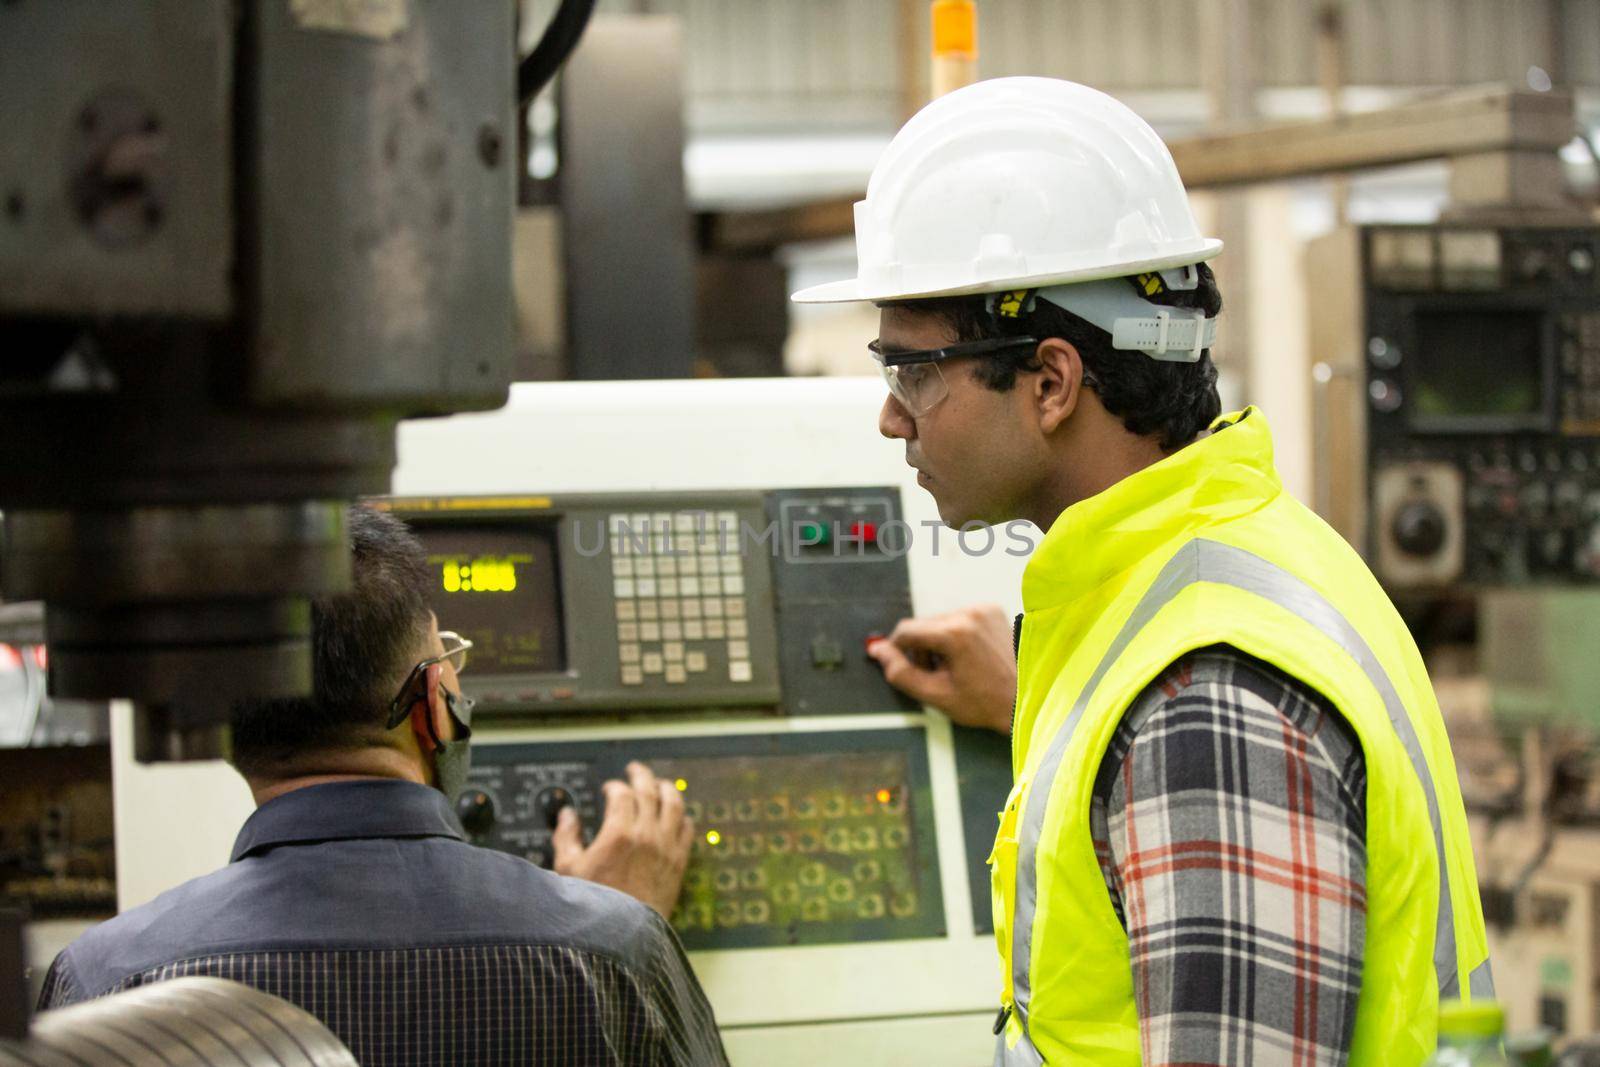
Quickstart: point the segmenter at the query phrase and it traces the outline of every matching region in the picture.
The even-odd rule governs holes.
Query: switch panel
[[[924,731],[915,728],[822,733],[752,734],[531,744],[497,743],[475,745],[470,785],[457,806],[481,811],[478,795],[487,796],[497,815],[472,838],[548,867],[550,860],[549,797],[558,789],[570,795],[590,840],[604,816],[601,784],[623,776],[626,760],[641,759],[680,790],[697,832],[682,896],[671,919],[686,947],[696,949],[865,941],[942,936],[944,929]]]
[[[865,640],[911,614],[906,554],[911,532],[900,519],[899,491],[891,488],[407,498],[374,501],[410,523],[427,550],[432,604],[441,626],[473,640],[472,667],[461,682],[486,716],[614,713],[620,711],[778,710],[793,715],[911,710],[916,706],[887,685],[865,651]]]

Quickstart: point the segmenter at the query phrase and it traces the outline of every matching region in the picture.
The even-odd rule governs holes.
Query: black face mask
[[[455,740],[444,741],[436,737],[435,767],[437,788],[452,800],[465,789],[470,769],[471,756],[470,743],[471,734],[470,723],[473,708],[476,702],[473,698],[444,689],[444,696],[447,708],[456,728]]]

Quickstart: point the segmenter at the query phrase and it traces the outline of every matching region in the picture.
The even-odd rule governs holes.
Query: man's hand
[[[1017,682],[1017,671],[1008,618],[997,605],[984,605],[934,617],[901,620],[889,637],[872,643],[867,652],[879,663],[888,682],[914,699],[943,711],[957,724],[991,729],[1004,735],[1010,732]]]
[[[671,781],[658,780],[646,765],[634,761],[627,766],[628,782],[608,781],[603,787],[606,803],[604,818],[591,846],[583,847],[580,816],[572,805],[561,810],[552,838],[555,870],[561,874],[587,879],[623,891],[668,918],[679,895],[694,833],[693,822],[685,815],[683,799]]]

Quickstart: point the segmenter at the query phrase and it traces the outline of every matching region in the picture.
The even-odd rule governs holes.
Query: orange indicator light
[[[688,784],[686,780],[682,778],[677,778],[674,783],[677,790],[680,792],[686,791]]]
[[[892,792],[887,788],[879,788],[876,793],[876,799],[881,804],[888,804],[892,798]]]
[[[706,832],[705,837],[707,843],[713,846],[719,844],[721,840],[721,836],[718,831],[713,829]]]
[[[974,0],[934,0],[932,7],[932,50],[935,57],[958,56],[973,58],[977,56],[977,12]]]

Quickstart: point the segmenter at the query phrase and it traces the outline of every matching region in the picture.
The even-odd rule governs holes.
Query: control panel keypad
[[[729,683],[749,683],[755,677],[748,638],[745,561],[738,552],[739,518],[735,511],[612,513],[608,519],[621,684],[631,686],[684,684],[690,675],[725,670]]]
[[[641,760],[679,790],[696,835],[680,897],[670,919],[687,949],[716,949],[936,937],[945,932],[923,730],[873,730],[776,735],[741,734],[538,743],[488,743],[477,747],[467,790],[456,799],[456,810],[474,843],[508,851],[548,868],[554,860],[550,838],[563,806],[575,806],[589,840],[604,823],[604,781],[626,778],[628,761]]]
[[[917,915],[920,905],[904,761],[891,754],[875,753],[772,759],[753,758],[719,766],[696,760],[658,762],[658,773],[675,778],[698,830],[681,900],[670,920],[687,943],[749,926],[788,928],[904,919]]]

